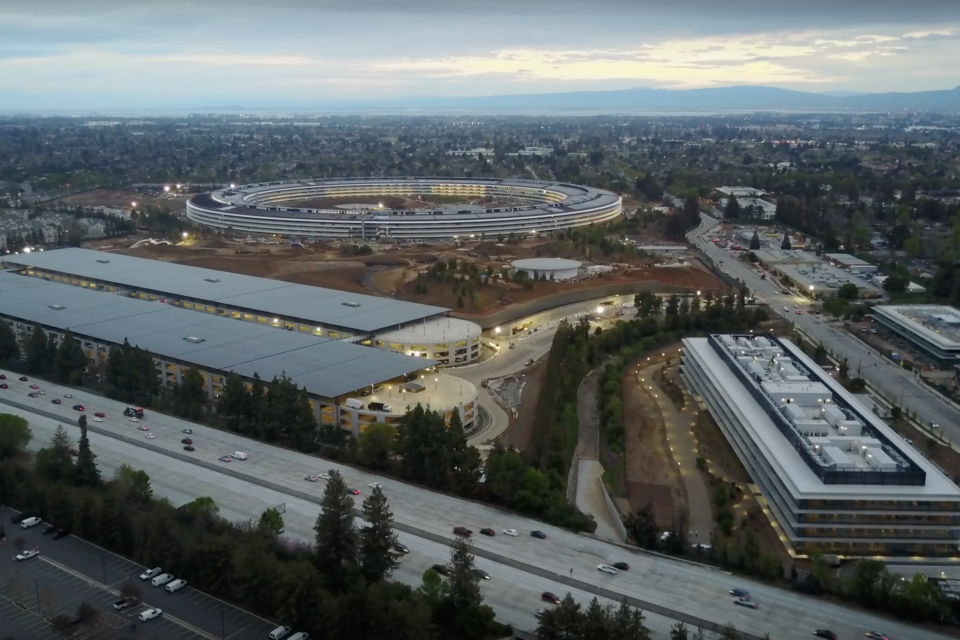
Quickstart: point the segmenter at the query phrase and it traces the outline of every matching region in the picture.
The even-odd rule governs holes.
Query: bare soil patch
[[[180,194],[157,197],[131,190],[118,190],[94,189],[94,190],[71,195],[52,201],[60,205],[91,207],[103,206],[119,208],[129,208],[132,202],[136,202],[138,206],[145,205],[154,205],[162,208],[166,208],[172,212],[185,208],[185,203],[195,194]]]
[[[749,475],[732,449],[718,426],[708,411],[700,411],[693,429],[695,437],[697,438],[699,454],[718,467],[724,479],[745,485],[750,482]]]
[[[523,451],[527,448],[532,434],[537,400],[539,397],[546,366],[546,358],[542,361],[525,369],[526,381],[522,391],[521,400],[517,417],[513,419],[509,427],[500,438],[500,442]]]

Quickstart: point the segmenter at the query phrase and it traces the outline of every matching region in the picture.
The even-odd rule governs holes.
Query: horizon
[[[909,93],[951,89],[960,85],[960,75],[943,61],[960,59],[960,8],[932,0],[918,0],[907,7],[893,0],[836,4],[823,0],[810,0],[799,7],[787,1],[736,0],[717,7],[707,0],[679,0],[666,8],[650,0],[597,0],[589,5],[571,0],[489,0],[481,7],[463,2],[413,0],[403,7],[381,0],[276,0],[272,2],[211,0],[202,6],[150,0],[131,6],[118,0],[90,0],[81,6],[61,0],[38,0],[27,5],[0,0],[0,111],[87,111],[189,109],[226,105],[369,103],[418,98],[463,98],[650,89],[675,90],[746,86],[775,88],[818,94]]]

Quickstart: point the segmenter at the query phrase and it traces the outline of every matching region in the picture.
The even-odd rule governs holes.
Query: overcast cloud
[[[919,0],[791,0],[674,0],[670,2],[643,0],[486,0],[470,3],[455,0],[205,0],[198,3],[104,0],[0,0],[0,109],[194,108],[204,106],[326,102],[341,99],[384,99],[412,95],[481,95],[651,87],[684,88],[755,84],[813,91],[913,91],[952,88],[960,83],[960,2]]]

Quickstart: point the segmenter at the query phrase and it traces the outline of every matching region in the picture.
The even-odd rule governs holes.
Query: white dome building
[[[408,324],[400,328],[378,332],[373,340],[373,346],[412,356],[436,360],[441,367],[460,365],[475,361],[480,357],[482,328],[478,324],[458,318],[441,317]]]
[[[577,276],[581,265],[580,261],[558,258],[533,258],[513,261],[511,265],[511,272],[526,271],[531,277],[542,278],[559,281],[572,279]]]

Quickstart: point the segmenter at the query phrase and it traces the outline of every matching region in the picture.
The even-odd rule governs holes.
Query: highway
[[[894,365],[886,358],[852,335],[834,326],[823,316],[809,314],[810,299],[792,294],[785,294],[776,283],[762,279],[756,269],[738,259],[736,251],[721,248],[710,241],[710,233],[719,223],[716,219],[701,213],[702,226],[688,234],[688,239],[713,259],[724,272],[743,282],[758,299],[764,299],[774,312],[784,317],[828,350],[847,360],[852,376],[859,374],[894,405],[899,405],[915,414],[922,424],[937,423],[953,441],[960,441],[960,411],[940,398],[924,383],[914,379],[914,374]],[[801,314],[797,315],[795,305],[799,307]]]
[[[733,623],[740,631],[786,639],[808,639],[814,628],[829,628],[844,637],[862,637],[867,630],[884,631],[891,640],[939,638],[937,634],[714,570],[680,561],[639,553],[589,536],[575,534],[485,505],[452,497],[306,455],[251,441],[241,437],[150,412],[140,424],[148,426],[157,439],[148,440],[121,414],[124,405],[82,392],[38,382],[47,395],[29,399],[27,384],[6,371],[11,389],[0,390],[0,403],[9,400],[28,407],[27,412],[5,406],[2,410],[24,415],[34,428],[33,450],[47,444],[58,422],[35,414],[37,410],[61,416],[75,438],[77,412],[70,409],[72,403],[84,404],[92,426],[105,429],[113,437],[91,434],[91,442],[105,475],[124,462],[148,472],[156,495],[167,497],[176,505],[204,495],[214,498],[224,516],[234,521],[255,518],[267,507],[284,503],[287,534],[310,540],[323,485],[304,481],[304,476],[335,468],[360,492],[357,504],[367,495],[369,481],[381,482],[393,508],[403,541],[412,551],[395,577],[410,584],[418,584],[423,570],[433,563],[447,561],[453,526],[463,525],[476,531],[485,526],[495,529],[516,528],[521,536],[474,537],[479,566],[487,570],[493,579],[485,584],[484,594],[501,619],[527,631],[536,627],[533,611],[542,606],[540,592],[571,593],[584,604],[595,594],[628,597],[683,615],[699,616],[717,624]],[[733,606],[729,589],[747,588],[761,607],[756,611]],[[596,570],[597,563],[627,561],[631,570],[611,577]],[[671,624],[668,618],[649,615],[649,624],[661,638]],[[182,428],[192,428],[196,452],[182,452]],[[249,460],[220,463],[216,457],[240,450],[249,454]],[[52,405],[51,399],[70,391],[76,398]],[[92,412],[103,410],[108,416],[102,423],[92,423]],[[527,534],[536,528],[547,533],[547,540],[536,540]]]

